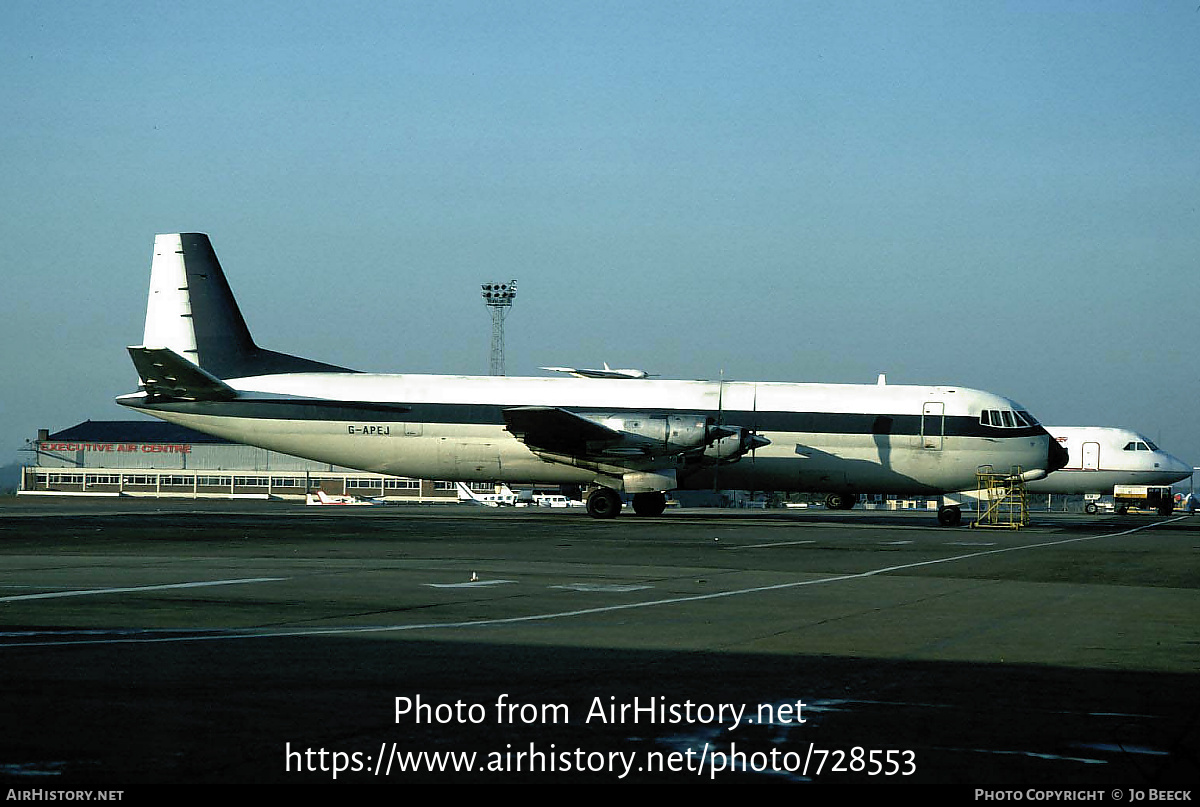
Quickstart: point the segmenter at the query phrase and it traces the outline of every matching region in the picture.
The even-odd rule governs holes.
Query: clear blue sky
[[[539,374],[539,365],[632,366],[673,377],[845,382],[956,383],[1013,396],[1047,424],[1136,427],[1185,460],[1200,466],[1196,305],[1200,256],[1200,10],[1191,2],[858,3],[726,2],[133,3],[9,1],[0,6],[0,173],[3,371],[0,460],[38,429],[129,416],[111,400],[137,385],[124,345],[140,343],[153,234],[209,232],[259,344],[369,371],[487,373],[490,326],[478,284],[517,277],[520,292],[507,324],[508,374]]]

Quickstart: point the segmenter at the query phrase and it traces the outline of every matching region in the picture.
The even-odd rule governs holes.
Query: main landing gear
[[[586,504],[587,514],[594,518],[603,519],[613,518],[618,515],[622,507],[622,502],[620,497],[614,489],[601,487],[589,494]]]
[[[612,518],[620,513],[622,506],[622,501],[619,494],[614,489],[601,487],[595,490],[587,497],[587,511],[590,516],[603,519]],[[646,492],[634,494],[632,498],[632,505],[635,513],[640,516],[655,516],[660,515],[664,512],[666,505],[666,494],[662,492]]]
[[[939,509],[937,517],[939,525],[950,527],[957,526],[961,523],[962,517],[960,506],[944,506]]]
[[[834,492],[827,495],[825,503],[827,509],[836,510],[849,510],[853,508],[857,501],[857,494],[853,493],[838,493]]]
[[[633,495],[632,504],[635,513],[640,516],[656,516],[660,515],[664,512],[666,505],[666,494],[662,492],[649,492],[645,493],[638,493]]]
[[[825,502],[826,508],[832,510],[851,510],[857,502],[858,495],[854,493],[841,493],[835,492],[827,495]],[[956,505],[951,505],[940,508],[937,515],[939,525],[949,527],[958,526],[962,520],[962,515],[960,507]]]

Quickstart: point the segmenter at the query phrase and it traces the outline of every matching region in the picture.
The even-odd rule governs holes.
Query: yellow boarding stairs
[[[970,527],[990,528],[1019,529],[1029,523],[1026,499],[1026,491],[1020,466],[1015,466],[1008,472],[1002,473],[994,471],[990,465],[980,466],[977,473],[979,505],[983,510]]]

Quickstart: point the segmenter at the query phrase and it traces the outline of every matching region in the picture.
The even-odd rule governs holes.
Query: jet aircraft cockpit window
[[[1128,451],[1158,451],[1157,447],[1147,441],[1146,442],[1138,441],[1132,441],[1127,443],[1123,450]]]
[[[982,425],[1000,428],[1024,428],[1036,426],[1037,422],[1033,417],[1023,410],[985,410],[981,412],[980,421]]]

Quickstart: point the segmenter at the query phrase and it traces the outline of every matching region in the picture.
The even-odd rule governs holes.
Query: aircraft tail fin
[[[155,241],[145,327],[142,348],[167,349],[219,379],[294,372],[354,372],[348,369],[260,348],[254,343],[207,235],[198,233],[157,234]]]

